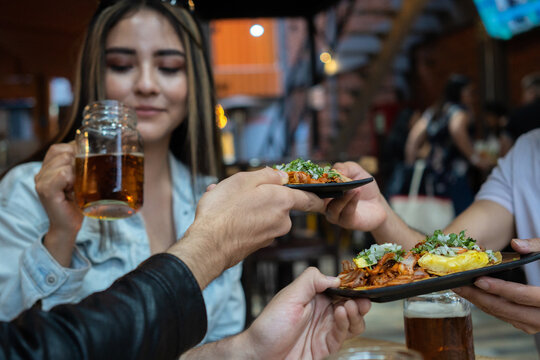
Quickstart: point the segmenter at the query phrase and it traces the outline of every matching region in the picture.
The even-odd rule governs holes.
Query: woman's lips
[[[159,114],[165,111],[164,109],[152,107],[141,106],[135,108],[137,116],[137,117],[141,118],[142,117],[151,117]]]

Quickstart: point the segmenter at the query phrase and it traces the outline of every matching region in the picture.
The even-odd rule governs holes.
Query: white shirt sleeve
[[[497,166],[493,170],[486,181],[482,186],[480,190],[476,196],[476,200],[490,200],[495,202],[506,208],[513,216],[515,213],[513,197],[513,167],[515,159],[514,159],[516,155],[515,147],[503,158],[499,159]]]

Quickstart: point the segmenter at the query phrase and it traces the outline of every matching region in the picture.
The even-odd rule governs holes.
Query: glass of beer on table
[[[135,111],[120,102],[112,100],[104,100],[89,104],[84,109],[82,126],[76,132],[76,139],[77,152],[75,162],[75,173],[74,194],[75,200],[84,215],[95,218],[106,220],[111,220],[129,217],[138,211],[143,203],[144,161],[142,142],[141,138],[136,128],[137,121]]]
[[[475,360],[470,302],[450,291],[443,291],[409,298],[404,301],[404,322],[406,342],[408,348],[419,351],[423,356],[425,360],[451,360],[455,359],[466,360]]]

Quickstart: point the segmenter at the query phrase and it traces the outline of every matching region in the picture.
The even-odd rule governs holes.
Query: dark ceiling
[[[241,18],[264,17],[302,17],[311,16],[325,9],[338,2],[338,0],[277,0],[261,2],[254,0],[229,0],[225,1],[207,0],[194,0],[196,12],[201,18],[206,19]]]
[[[68,76],[73,70],[65,65],[74,62],[82,36],[91,16],[99,4],[99,0],[56,0],[52,1],[34,0],[16,1],[0,0],[0,74],[24,72],[61,75]],[[204,20],[233,18],[266,17],[304,17],[311,16],[337,3],[339,0],[276,0],[270,1],[244,0],[194,0],[197,15]],[[176,0],[179,2],[187,0]]]

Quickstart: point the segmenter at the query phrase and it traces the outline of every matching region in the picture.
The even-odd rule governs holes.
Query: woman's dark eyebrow
[[[185,52],[174,49],[161,49],[163,50],[159,50],[154,53],[155,56],[171,56],[169,55],[180,56],[185,57],[186,56]]]
[[[117,54],[136,55],[136,51],[134,49],[119,47],[112,47],[105,50],[105,54]],[[154,56],[177,56],[186,57],[185,52],[174,49],[162,49],[162,50],[155,51]]]
[[[113,47],[105,50],[105,54],[109,54],[113,53],[130,55],[134,55],[136,54],[135,50],[128,48],[117,47]]]

